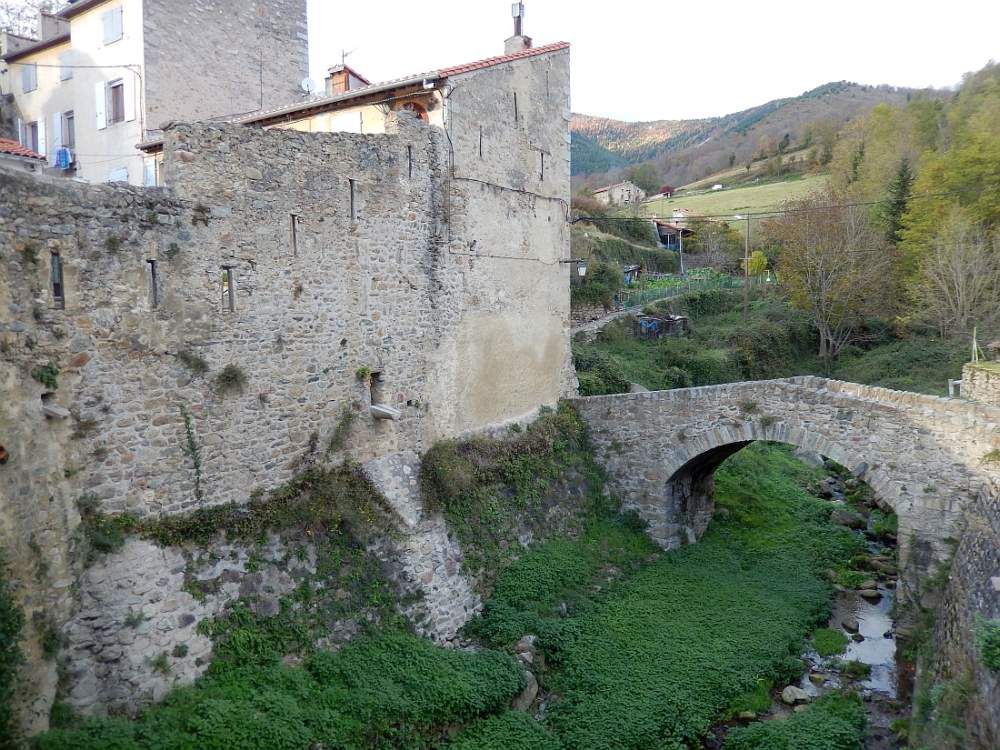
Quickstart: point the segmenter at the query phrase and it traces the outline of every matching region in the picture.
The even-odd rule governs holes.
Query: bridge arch
[[[580,398],[574,402],[590,429],[597,456],[607,469],[610,489],[649,523],[650,536],[666,549],[693,542],[705,531],[713,511],[713,472],[726,458],[756,439],[780,442],[827,456],[853,471],[872,488],[879,500],[894,510],[899,520],[899,551],[904,589],[918,591],[917,582],[952,551],[950,541],[959,535],[963,508],[976,497],[989,473],[980,459],[1000,444],[1000,408],[812,377],[804,377],[645,393]]]

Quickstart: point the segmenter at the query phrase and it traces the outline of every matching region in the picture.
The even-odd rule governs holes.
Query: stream
[[[904,746],[891,730],[892,722],[908,716],[908,707],[900,700],[895,623],[892,616],[895,599],[896,576],[891,567],[886,569],[893,574],[872,570],[869,578],[855,590],[837,586],[832,603],[832,613],[825,627],[842,633],[850,639],[843,652],[832,657],[823,658],[810,647],[801,656],[808,668],[794,686],[805,692],[811,701],[832,690],[853,689],[862,697],[868,722],[864,750],[898,750]],[[752,719],[765,721],[787,719],[795,710],[805,710],[805,705],[787,705],[781,695],[784,685],[776,685],[770,708]],[[868,514],[866,532],[869,560],[892,560],[894,543],[874,538],[872,517]],[[839,476],[832,476],[824,480],[824,493],[834,506],[852,508],[845,501],[845,483]],[[703,745],[706,750],[721,748],[726,734],[732,727],[745,724],[749,716],[715,727]],[[868,666],[868,675],[848,674],[852,661]],[[874,509],[874,499],[865,491],[869,509]],[[847,479],[848,487],[859,487],[858,481]]]

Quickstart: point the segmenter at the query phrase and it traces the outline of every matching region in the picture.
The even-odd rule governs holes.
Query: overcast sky
[[[780,97],[796,95],[828,81],[849,80],[861,83],[944,87],[956,84],[963,73],[980,68],[991,59],[1000,59],[1000,2],[996,0],[863,0],[792,1],[778,0],[724,0],[600,2],[596,0],[526,0],[525,32],[539,45],[555,41],[572,42],[572,110],[627,120],[676,119],[728,114]],[[354,50],[346,61],[373,82],[502,54],[503,40],[513,32],[508,0],[309,0],[311,75],[320,82],[328,66],[340,61],[341,50]]]

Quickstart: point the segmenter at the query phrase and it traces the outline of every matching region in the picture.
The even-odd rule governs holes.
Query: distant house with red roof
[[[0,166],[11,167],[28,171],[39,171],[46,165],[46,157],[21,144],[15,140],[0,138]]]

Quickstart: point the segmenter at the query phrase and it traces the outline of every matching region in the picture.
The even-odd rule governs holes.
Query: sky
[[[779,97],[793,96],[830,81],[848,80],[866,84],[948,87],[956,85],[964,74],[1000,57],[1000,3],[996,0],[952,0],[946,3],[919,0],[837,0],[829,1],[737,0],[632,0],[626,3],[591,0],[525,0],[525,31],[537,46],[555,41],[571,42],[572,111],[624,120],[680,119],[714,116],[742,110]],[[342,50],[350,52],[346,62],[374,82],[475,60],[503,53],[503,40],[512,34],[511,3],[505,0],[308,0],[311,76],[321,83],[329,66],[340,62]]]

